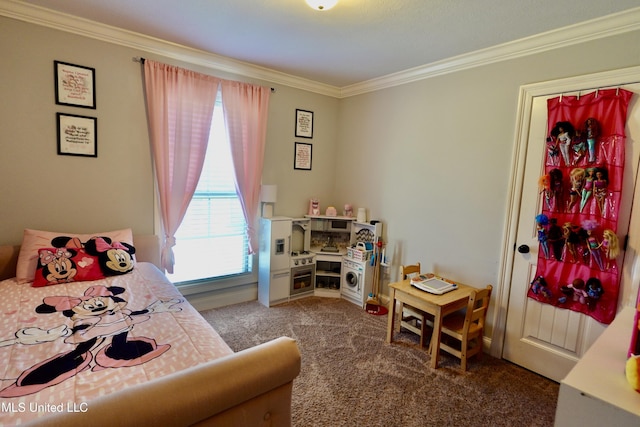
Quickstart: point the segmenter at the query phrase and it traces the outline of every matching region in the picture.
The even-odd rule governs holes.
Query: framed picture
[[[96,107],[95,82],[95,69],[62,62],[54,60],[55,90],[56,104],[95,109]]]
[[[312,144],[306,143],[300,143],[296,142],[295,144],[294,165],[294,169],[305,170],[311,170],[312,160]]]
[[[78,156],[97,157],[97,118],[74,115],[62,113],[57,113],[57,151],[59,155],[69,155]]]
[[[296,116],[295,137],[309,138],[313,138],[313,112],[304,110],[296,109]]]

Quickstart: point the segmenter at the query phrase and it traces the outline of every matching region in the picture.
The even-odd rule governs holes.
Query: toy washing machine
[[[341,296],[345,299],[364,308],[369,294],[372,290],[373,276],[373,268],[370,264],[370,261],[357,261],[347,257],[343,257],[341,288]]]

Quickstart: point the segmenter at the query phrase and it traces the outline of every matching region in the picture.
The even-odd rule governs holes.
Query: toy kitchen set
[[[281,217],[261,218],[261,224],[258,281],[258,300],[267,307],[299,298],[310,296],[317,296],[343,298],[364,308],[367,298],[372,290],[374,272],[372,264],[373,246],[382,235],[382,223],[377,221],[366,222],[366,213],[362,209],[358,211],[358,217],[330,215],[335,212],[328,211],[329,215],[306,215],[302,218]]]

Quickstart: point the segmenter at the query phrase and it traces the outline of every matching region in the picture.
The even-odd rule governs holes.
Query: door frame
[[[613,87],[640,82],[640,66],[543,82],[520,86],[514,142],[516,142],[513,153],[507,198],[507,207],[497,282],[499,284],[496,297],[497,308],[494,312],[492,320],[494,326],[491,342],[490,355],[497,357],[502,357],[506,332],[507,315],[514,261],[517,229],[520,212],[520,202],[524,180],[524,173],[533,100],[537,96],[548,96],[562,93],[569,95],[580,91],[593,90],[600,88]],[[624,263],[625,271],[631,272],[627,275],[622,273],[620,287],[621,291],[618,306],[618,310],[623,306],[634,305],[638,287],[633,284],[640,282],[640,249],[630,233]],[[640,205],[639,186],[636,182],[629,229],[640,226]],[[621,292],[629,284],[630,292]]]

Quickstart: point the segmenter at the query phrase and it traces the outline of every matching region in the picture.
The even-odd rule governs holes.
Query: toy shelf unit
[[[341,285],[342,263],[342,256],[318,253],[316,257],[315,291],[313,295],[318,296],[339,298],[341,295],[340,291]]]
[[[368,262],[370,261],[374,251],[374,246],[382,236],[382,222],[375,221],[374,224],[368,223],[355,222],[352,224],[350,240],[350,245],[347,249],[347,258],[356,262]]]
[[[319,296],[341,298],[342,257],[346,255],[347,248],[350,244],[353,217],[315,215],[305,215],[310,220],[311,240],[311,252],[316,254],[316,270],[314,295]]]
[[[351,237],[350,239],[352,244],[357,244],[358,242],[375,244],[382,235],[382,222],[374,221],[375,224],[358,222],[354,221],[351,228]]]

